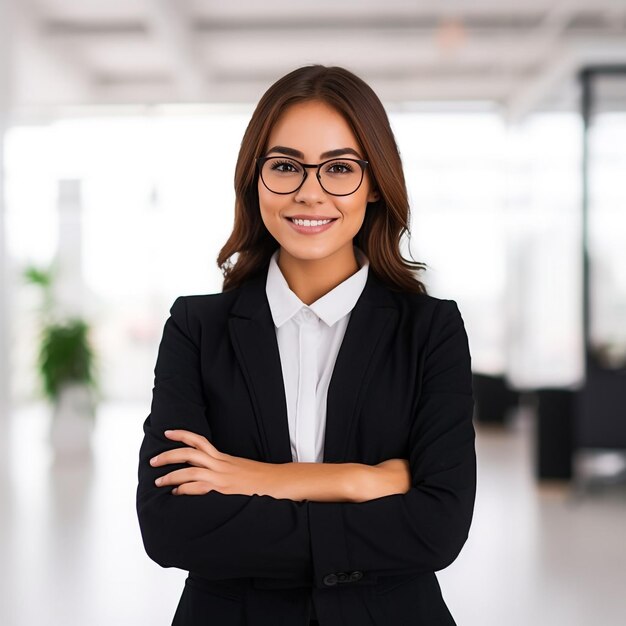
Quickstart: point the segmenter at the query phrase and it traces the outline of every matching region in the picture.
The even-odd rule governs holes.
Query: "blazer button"
[[[363,572],[358,570],[353,572],[350,575],[350,580],[352,581],[356,581],[360,580],[363,576]]]
[[[346,582],[346,581],[348,578],[348,574],[343,572],[340,572],[338,575],[338,582],[342,582],[340,583]]]
[[[332,573],[327,575],[323,578],[323,581],[325,585],[330,586],[337,584],[338,578],[336,574]]]

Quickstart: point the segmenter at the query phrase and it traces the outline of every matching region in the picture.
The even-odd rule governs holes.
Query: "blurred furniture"
[[[536,391],[537,398],[535,462],[536,475],[538,479],[572,479],[572,462],[574,446],[573,433],[575,410],[578,397],[577,393],[566,389],[544,388]]]
[[[571,410],[573,444],[577,454],[612,451],[626,453],[626,320],[620,318],[626,304],[621,268],[624,260],[624,245],[615,245],[612,233],[620,233],[623,242],[626,206],[623,188],[623,164],[626,157],[626,142],[618,140],[622,133],[626,135],[626,119],[611,131],[612,141],[603,143],[599,149],[589,138],[600,115],[607,114],[617,121],[626,113],[624,98],[626,91],[626,65],[586,67],[579,74],[582,89],[583,147],[582,243],[583,263],[583,322],[586,372],[584,386],[575,396],[575,403],[564,400],[560,409],[564,412]],[[579,489],[594,477],[577,475],[576,480]],[[569,421],[563,418],[562,435],[569,440]],[[602,167],[593,168],[600,148],[607,153],[600,155]],[[626,472],[618,469],[617,473],[622,479],[626,478]],[[604,281],[600,290],[599,280]]]

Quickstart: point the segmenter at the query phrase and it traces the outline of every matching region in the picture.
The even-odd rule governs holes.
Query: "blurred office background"
[[[344,66],[367,80],[385,103],[401,151],[412,204],[412,236],[404,254],[429,264],[424,280],[433,296],[456,299],[465,321],[471,347],[476,403],[478,486],[474,520],[468,541],[455,563],[438,574],[445,599],[459,626],[619,626],[626,621],[626,0],[459,0],[314,2],[168,0],[0,0],[0,403],[0,621],[4,626],[170,624],[187,573],[158,567],[144,553],[134,508],[137,456],[150,403],[157,348],[170,305],[178,295],[221,291],[221,275],[214,261],[232,226],[234,164],[244,130],[258,98],[280,76],[308,62]],[[91,418],[88,403],[68,431],[55,426],[59,411],[45,397],[38,360],[42,344],[80,347],[86,338],[93,351],[99,396]],[[51,331],[76,316],[87,325],[74,324],[63,337]],[[85,401],[76,388],[62,400],[68,406]],[[87,439],[87,450],[72,438],[81,431]]]

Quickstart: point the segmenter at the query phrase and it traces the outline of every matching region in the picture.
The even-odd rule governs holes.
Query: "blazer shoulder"
[[[453,334],[465,335],[465,323],[456,300],[438,297],[427,294],[419,294],[411,292],[396,292],[401,318],[405,319],[406,323],[411,327],[418,330],[429,346]]]
[[[228,315],[232,305],[237,296],[238,289],[234,289],[222,292],[204,294],[195,294],[181,295],[176,298],[170,308],[170,314],[179,324],[183,324],[189,334],[197,340],[202,333],[202,328],[220,328],[227,323]]]
[[[401,306],[407,309],[411,314],[419,319],[426,318],[431,319],[434,317],[455,315],[460,313],[456,300],[437,297],[429,294],[425,294],[410,292],[395,292],[395,296],[401,301]]]
[[[174,302],[174,307],[179,300],[185,304],[189,315],[200,314],[210,310],[217,311],[221,309],[228,309],[237,296],[239,289],[232,289],[228,291],[212,293],[192,294],[178,296]]]

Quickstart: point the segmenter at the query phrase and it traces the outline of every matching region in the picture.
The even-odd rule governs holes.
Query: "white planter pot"
[[[91,389],[84,383],[66,383],[61,388],[57,401],[54,406],[50,429],[50,442],[57,458],[81,457],[91,455],[91,438],[94,427],[95,417],[95,404]]]

